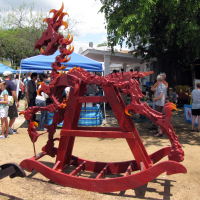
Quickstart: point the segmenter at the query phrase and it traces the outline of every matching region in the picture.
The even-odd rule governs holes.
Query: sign
[[[192,105],[184,105],[184,111],[185,115],[186,123],[192,123],[192,116],[193,118],[192,111]],[[198,126],[198,115],[195,122],[195,126]]]

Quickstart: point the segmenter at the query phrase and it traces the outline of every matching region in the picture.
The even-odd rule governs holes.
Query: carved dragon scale
[[[59,10],[52,9],[49,13],[53,13],[53,17],[42,20],[48,24],[47,29],[36,43],[34,48],[40,49],[43,55],[52,55],[59,47],[60,53],[52,64],[52,70],[51,74],[52,80],[48,86],[41,82],[41,87],[38,91],[38,94],[45,93],[50,97],[53,103],[45,107],[41,107],[33,106],[22,112],[29,125],[28,130],[29,135],[35,149],[35,143],[39,136],[48,132],[48,139],[47,143],[42,149],[42,153],[33,157],[33,158],[24,160],[20,165],[31,172],[33,168],[52,180],[62,185],[100,192],[105,192],[120,191],[140,186],[152,180],[166,170],[168,174],[179,173],[186,173],[185,167],[179,163],[184,160],[184,153],[178,140],[178,136],[174,132],[171,122],[172,110],[177,110],[175,104],[169,103],[164,105],[163,113],[158,112],[149,107],[147,103],[142,103],[140,100],[143,96],[137,80],[131,78],[141,78],[153,73],[152,71],[148,72],[134,72],[114,73],[110,74],[105,77],[91,74],[80,67],[70,69],[68,73],[62,72],[67,66],[61,65],[61,63],[67,63],[74,49],[71,45],[73,38],[69,33],[66,39],[58,33],[58,29],[62,26],[68,27],[68,23],[63,21],[63,17],[68,14],[63,12],[64,6]],[[122,137],[131,132],[131,136],[125,136],[136,160],[128,162],[122,162],[114,165],[119,165],[117,171],[112,163],[103,163],[84,160],[71,155],[75,136],[78,135],[86,136],[91,130],[94,135],[99,135],[103,130],[114,137],[118,134]],[[101,85],[112,108],[121,128],[117,129],[112,129],[97,127],[99,128],[85,128],[81,129],[77,127],[80,114],[81,106],[79,100],[84,98],[87,84],[92,84]],[[167,147],[158,151],[151,155],[147,154],[139,135],[130,117],[130,113],[142,115],[148,117],[151,121],[160,126],[162,131],[166,134],[171,143],[171,147]],[[67,175],[61,172],[71,164],[78,168],[73,173],[77,174],[80,168],[90,171],[101,173],[101,182],[98,178],[92,187],[85,179],[70,175]],[[47,132],[39,134],[36,129],[37,123],[33,121],[33,114],[43,110],[54,113],[52,125],[46,125]],[[102,174],[111,173],[122,173],[119,168],[125,168],[129,169],[129,176],[119,180],[104,179]],[[44,155],[48,155],[52,157],[57,156],[55,165],[53,169],[46,167],[37,160]],[[118,91],[119,87],[124,93],[130,95],[131,99],[131,103],[126,107]],[[64,119],[64,123],[60,138],[53,138],[57,127]],[[66,86],[71,87],[69,98],[67,102],[62,96],[62,92]],[[165,161],[155,165],[154,164],[167,154],[170,161]],[[141,173],[138,178],[136,174],[131,175],[131,172],[139,169]],[[145,175],[150,176],[146,180],[140,181],[140,177]],[[132,182],[125,186],[120,186],[123,182],[129,180]],[[59,147],[55,149],[54,143],[57,139],[59,142]],[[93,166],[96,164],[103,168],[103,171]],[[115,187],[105,187],[109,184],[115,183]],[[77,183],[77,177],[80,182],[86,183],[81,185]],[[63,154],[63,146],[66,146],[65,151]],[[119,112],[121,119],[117,117]],[[44,168],[47,172],[42,172]],[[61,70],[60,74],[57,70]],[[133,146],[137,146],[135,150]],[[95,100],[95,96],[92,100],[91,101]],[[143,167],[140,167],[141,163]]]

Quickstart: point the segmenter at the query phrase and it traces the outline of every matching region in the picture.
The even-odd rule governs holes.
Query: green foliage
[[[97,47],[106,46],[107,46],[108,42],[107,44],[107,41],[106,41],[102,43],[97,45]]]
[[[37,12],[33,10],[35,4],[27,4],[23,3],[22,5],[17,8],[14,7],[10,10],[5,10],[0,12],[0,57],[9,58],[12,60],[12,66],[20,66],[20,61],[25,58],[37,55],[40,53],[38,50],[34,50],[34,46],[36,41],[41,37],[43,32],[47,29],[47,23],[42,20],[46,18],[50,17],[47,11],[37,11]],[[68,32],[74,35],[78,35],[76,28],[78,22],[72,19],[67,18],[71,23],[68,29],[65,31],[61,29],[61,34],[67,35]]]
[[[34,4],[28,4],[23,3],[23,5],[18,7],[19,8],[12,7],[12,10],[6,10],[1,12],[0,23],[0,56],[6,58],[10,58],[12,62],[11,66],[19,66],[21,59],[39,54],[39,51],[34,51],[34,45],[37,40],[41,37],[43,31],[47,29],[47,25],[41,21],[47,16],[47,12],[38,11],[40,12],[34,12],[33,9]]]
[[[186,66],[195,63],[195,61],[199,59],[200,51],[200,2],[195,0],[188,0],[184,1],[176,0],[101,0],[102,6],[99,12],[104,12],[107,24],[108,41],[108,45],[113,48],[117,43],[121,45],[125,42],[128,47],[135,46],[137,52],[135,55],[140,55],[145,59],[156,56],[156,58],[166,53],[171,55],[171,58],[177,60],[178,64]]]

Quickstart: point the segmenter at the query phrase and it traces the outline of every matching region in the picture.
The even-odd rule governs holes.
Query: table
[[[101,108],[98,104],[97,106],[90,107],[86,107],[86,110],[84,106],[82,107],[80,116],[78,126],[89,126],[93,127],[100,126],[102,124],[103,118],[101,112]],[[54,113],[49,113],[48,118],[48,125],[52,124],[53,118]],[[63,126],[63,122],[62,122],[56,126],[61,127]]]

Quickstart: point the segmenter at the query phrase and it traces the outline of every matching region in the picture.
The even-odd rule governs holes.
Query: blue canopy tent
[[[5,71],[11,71],[13,73],[17,73],[16,70],[13,69],[7,66],[2,64],[1,62],[0,64],[0,73],[3,73]]]
[[[24,59],[21,62],[21,70],[52,70],[51,65],[55,60],[56,56],[61,54],[60,53],[58,49],[54,54],[49,56],[41,55],[36,56]],[[83,68],[88,71],[99,72],[103,71],[102,66],[102,64],[98,62],[86,57],[79,54],[73,52],[70,56],[71,56],[71,58],[69,62],[63,63],[61,63],[68,67],[64,70],[68,71],[71,68],[75,67],[79,67]]]
[[[35,73],[33,72],[38,73],[44,73],[44,70],[16,70],[17,73],[26,73],[30,72]]]
[[[55,60],[56,56],[60,55],[60,53],[58,49],[54,54],[49,56],[41,55],[36,56],[24,59],[21,62],[21,70],[52,70],[51,65]],[[86,57],[79,54],[73,52],[72,54],[67,57],[71,56],[71,58],[69,62],[63,63],[61,64],[65,66],[67,65],[66,71],[69,71],[70,68],[76,67],[80,67],[90,72],[101,72],[103,71],[102,64],[98,62]],[[101,116],[100,110],[98,108],[98,113],[96,110],[95,114],[93,113],[89,110],[88,111],[91,116],[91,114],[95,115],[91,117],[95,118],[92,120],[97,123],[91,124],[96,126],[101,124],[102,122],[102,117],[98,119],[97,120],[98,116]],[[83,116],[82,118],[82,122],[83,121],[81,125],[85,124],[84,123],[84,122],[88,122],[88,117],[86,120]],[[49,119],[49,123],[51,124],[52,122],[53,121]],[[82,109],[85,110],[85,109],[86,108]]]

